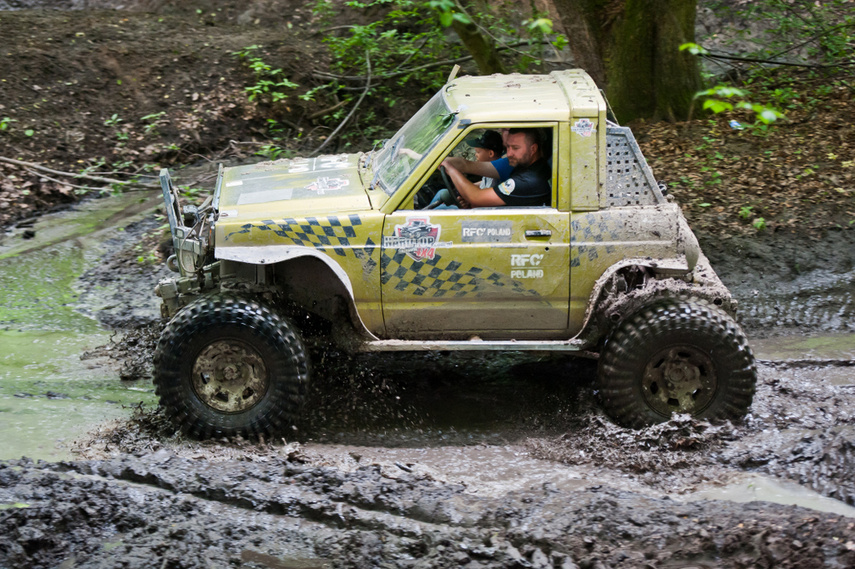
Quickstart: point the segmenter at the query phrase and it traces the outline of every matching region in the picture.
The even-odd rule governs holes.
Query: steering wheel
[[[458,205],[458,198],[460,198],[460,194],[447,172],[446,168],[444,166],[440,166],[439,171],[446,188],[449,190],[454,202],[446,205]]]

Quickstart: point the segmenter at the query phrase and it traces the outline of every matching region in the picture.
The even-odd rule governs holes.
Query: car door
[[[385,326],[389,338],[466,338],[477,335],[483,338],[507,338],[544,337],[552,330],[558,338],[567,328],[569,292],[569,214],[552,207],[559,202],[553,195],[552,205],[544,207],[500,207],[467,209],[399,210],[388,215],[384,223],[381,251],[381,289]]]

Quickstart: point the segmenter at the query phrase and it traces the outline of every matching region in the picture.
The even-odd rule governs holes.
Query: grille
[[[645,205],[653,205],[665,201],[663,196],[643,155],[629,127],[610,126],[606,130],[607,158],[606,203],[610,207]]]

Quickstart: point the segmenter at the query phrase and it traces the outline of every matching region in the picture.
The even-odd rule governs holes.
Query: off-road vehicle
[[[277,160],[220,169],[214,193],[201,207],[181,206],[167,170],[160,174],[176,254],[167,263],[181,275],[161,281],[157,288],[168,323],[155,351],[155,383],[160,402],[174,422],[194,436],[262,435],[279,431],[300,418],[311,369],[299,326],[287,315],[301,309],[329,321],[331,336],[354,350],[532,350],[570,352],[598,358],[598,389],[604,410],[618,423],[634,428],[666,420],[676,411],[711,420],[743,417],[751,403],[756,381],[755,359],[735,318],[736,303],[704,257],[679,207],[654,178],[630,130],[607,119],[607,103],[589,76],[577,69],[543,75],[501,75],[453,78],[383,146],[369,152]],[[552,198],[546,206],[425,209],[435,191],[450,182],[437,182],[439,163],[470,148],[465,142],[489,129],[535,127],[551,138]]]

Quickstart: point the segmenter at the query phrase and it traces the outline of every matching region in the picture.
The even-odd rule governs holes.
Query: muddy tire
[[[280,432],[298,418],[309,379],[309,361],[301,339],[289,321],[268,308],[252,300],[223,297],[203,298],[181,310],[166,327],[156,348],[154,360],[154,381],[161,404],[171,421],[192,437],[201,438],[239,435],[250,438]]]
[[[689,300],[664,300],[644,307],[621,323],[608,338],[600,357],[598,373],[599,389],[605,412],[620,425],[639,428],[668,420],[673,413],[688,413],[696,417],[709,420],[736,419],[744,416],[751,404],[756,384],[755,360],[741,329],[724,311],[703,301]]]

